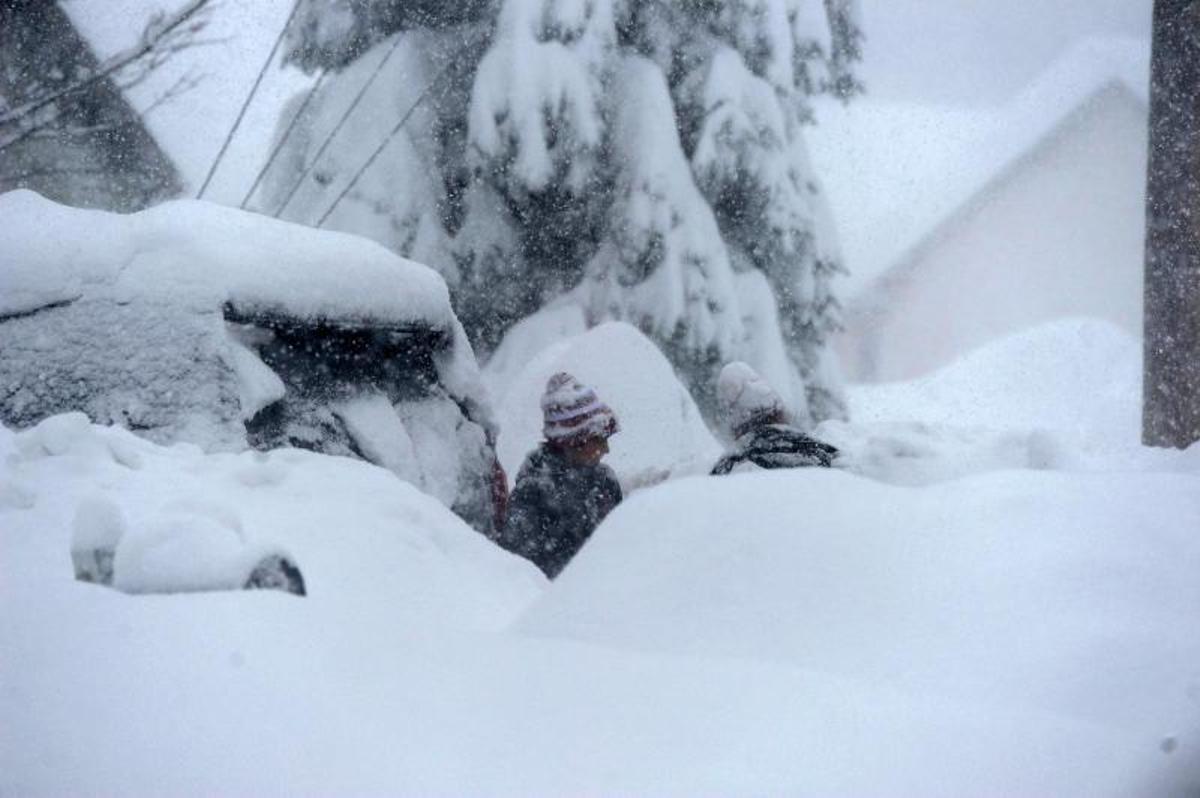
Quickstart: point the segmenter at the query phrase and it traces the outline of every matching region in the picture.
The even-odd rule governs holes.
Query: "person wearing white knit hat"
[[[620,431],[617,419],[610,407],[600,400],[593,389],[564,371],[550,377],[541,400],[544,442],[527,456],[518,474],[514,490],[509,500],[508,518],[498,542],[505,548],[530,560],[549,577],[555,577],[583,545],[599,523],[622,499],[621,487],[613,471],[601,462],[608,449],[608,438]]]
[[[736,361],[726,365],[719,375],[717,389],[718,409],[735,442],[732,450],[721,457],[710,473],[717,475],[750,470],[815,466],[830,467],[839,453],[836,448],[812,438],[790,424],[786,407],[781,397],[754,369],[744,362]]]
[[[752,367],[740,360],[726,364],[719,375],[717,389],[718,407],[734,438],[739,437],[755,425],[785,423],[787,419],[786,409],[781,397]]]

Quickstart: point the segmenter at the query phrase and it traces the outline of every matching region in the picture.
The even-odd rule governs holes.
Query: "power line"
[[[301,4],[301,0],[295,0],[291,11],[277,37],[250,90],[246,97],[232,126],[225,138],[197,194],[197,198],[202,198],[212,179],[246,113],[247,109],[260,86],[267,69],[274,60],[280,46],[287,31],[298,12]]]
[[[252,184],[239,204],[239,208],[245,209],[254,193],[258,188],[267,173],[274,163],[291,134],[313,98],[317,95],[328,73],[323,70],[312,88],[305,97],[301,105],[273,149],[268,158],[257,174]]]
[[[406,38],[403,34],[397,34],[390,48],[380,61],[332,130],[326,137],[312,160],[291,187],[279,208],[272,215],[278,219],[286,209],[301,186],[318,163],[330,144],[345,124],[381,71],[398,47],[402,40]]]
[[[420,104],[424,101],[436,84],[451,70],[455,63],[452,58],[429,83],[397,123],[385,139],[376,149],[334,200],[317,222],[315,226],[320,229],[338,205],[404,126]]]

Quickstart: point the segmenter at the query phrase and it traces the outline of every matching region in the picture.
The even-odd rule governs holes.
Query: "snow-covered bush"
[[[779,340],[787,360],[778,384],[796,419],[804,424],[845,415],[838,379],[825,354],[826,338],[839,322],[830,282],[841,266],[824,198],[803,144],[803,127],[813,121],[809,98],[824,91],[847,99],[860,89],[851,70],[860,53],[854,3],[844,0],[721,0],[696,4],[661,0],[482,0],[418,14],[413,4],[379,0],[349,3],[303,0],[298,23],[289,31],[290,58],[304,68],[330,71],[310,102],[298,97],[279,120],[283,156],[272,167],[260,207],[285,218],[362,233],[435,267],[446,277],[471,339],[488,354],[513,324],[570,292],[591,325],[614,319],[628,321],[653,338],[675,366],[707,415],[713,410],[712,382],[719,367],[730,360],[762,361]],[[747,332],[743,319],[762,307],[743,308],[736,276],[752,272],[766,277],[771,307],[765,330]],[[370,152],[387,145],[365,173]]]
[[[494,430],[470,344],[451,308],[445,283],[430,269],[398,257],[377,244],[339,233],[317,231],[202,202],[178,201],[128,216],[70,209],[20,190],[0,197],[0,355],[0,421],[23,429],[59,412],[82,411],[94,421],[125,426],[157,442],[190,441],[210,450],[291,446],[371,459],[438,497],[481,530],[490,530]]]

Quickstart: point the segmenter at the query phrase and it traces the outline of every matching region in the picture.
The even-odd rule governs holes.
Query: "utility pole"
[[[1143,438],[1145,445],[1184,448],[1200,439],[1200,0],[1154,0],[1151,72],[1144,309]]]

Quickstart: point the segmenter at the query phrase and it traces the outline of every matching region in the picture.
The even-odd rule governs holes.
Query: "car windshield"
[[[420,324],[390,325],[322,319],[301,319],[277,313],[249,313],[226,304],[224,314],[236,338],[251,345],[259,356],[289,387],[289,393],[309,399],[327,400],[342,398],[372,387],[382,391],[394,402],[425,396],[439,382],[433,355],[451,344],[446,332]]]

